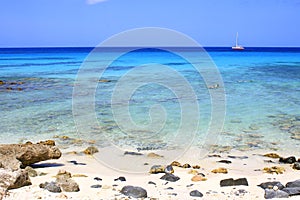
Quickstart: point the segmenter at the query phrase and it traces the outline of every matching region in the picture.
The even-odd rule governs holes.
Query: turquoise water
[[[81,131],[76,126],[72,112],[73,88],[79,69],[84,61],[97,64],[95,68],[99,67],[114,56],[115,51],[102,52],[95,60],[85,60],[92,48],[38,48],[36,49],[0,49],[0,78],[4,83],[0,85],[1,143],[23,142],[28,140],[35,141],[61,136],[68,136],[72,138],[81,138],[85,140],[94,140],[100,145],[105,145],[110,142],[122,146],[130,146],[134,148],[165,148],[180,126],[181,108],[185,106],[189,107],[189,97],[184,106],[180,104],[180,98],[169,88],[154,81],[164,79],[160,73],[150,81],[138,88],[132,93],[129,103],[129,111],[133,121],[143,127],[152,122],[148,112],[152,105],[159,104],[163,107],[167,116],[162,129],[154,131],[133,128],[125,131],[116,122],[111,108],[113,91],[120,79],[137,67],[149,63],[159,63],[165,65],[174,70],[187,80],[191,87],[195,92],[200,112],[200,120],[194,145],[203,145],[203,139],[209,126],[212,108],[208,89],[203,79],[189,62],[171,53],[153,49],[146,49],[128,53],[113,61],[103,74],[95,92],[95,113],[97,118],[98,126],[88,127],[87,132]],[[300,129],[300,49],[294,48],[250,48],[241,52],[236,52],[226,48],[207,48],[208,53],[218,68],[224,82],[224,87],[220,83],[221,88],[225,90],[226,100],[226,111],[224,128],[213,141],[221,148],[233,148],[242,150],[255,149],[278,149],[293,148],[300,151],[299,140],[296,136]],[[138,79],[148,80],[150,74],[155,75],[152,68],[147,67],[140,69]],[[195,119],[186,120],[186,133],[192,127]],[[189,50],[187,56],[196,57],[201,54],[195,50]],[[168,84],[178,86],[182,84],[173,78]],[[129,85],[135,83],[135,78],[125,82]],[[136,135],[144,140],[136,140]],[[220,88],[210,89],[218,92]],[[126,106],[126,102],[121,102],[122,106]],[[92,74],[98,71],[92,69]],[[169,77],[166,73],[165,80]],[[184,87],[181,92],[186,92]],[[154,122],[160,124],[160,120]]]

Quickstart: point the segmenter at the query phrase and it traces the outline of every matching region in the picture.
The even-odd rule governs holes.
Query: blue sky
[[[49,46],[95,46],[112,35],[128,29],[153,26],[174,29],[190,36],[204,46],[233,46],[237,30],[240,36],[240,43],[244,46],[300,46],[300,0],[20,0],[0,0],[0,20],[1,24],[0,39],[0,47],[26,47]]]

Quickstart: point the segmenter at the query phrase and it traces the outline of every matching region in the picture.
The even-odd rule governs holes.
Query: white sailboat
[[[235,46],[232,47],[233,50],[244,50],[244,47],[238,44],[238,33],[237,31],[236,38],[236,42]]]

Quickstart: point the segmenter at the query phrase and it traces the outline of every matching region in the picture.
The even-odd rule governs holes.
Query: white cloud
[[[105,1],[107,0],[86,0],[87,4],[93,4],[100,3]]]

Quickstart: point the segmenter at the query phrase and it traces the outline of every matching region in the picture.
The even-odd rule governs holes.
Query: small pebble
[[[169,165],[165,167],[164,172],[167,173],[174,173],[174,170],[172,166],[173,165]]]
[[[156,183],[151,181],[149,181],[148,184],[156,185]]]
[[[113,180],[116,181],[123,181],[121,182],[126,181],[126,178],[122,176],[119,177]]]
[[[296,170],[300,170],[300,162],[296,162],[294,163],[292,168]]]
[[[95,177],[94,180],[98,181],[102,181],[102,179],[98,177]]]
[[[169,190],[173,190],[175,188],[171,187],[169,187],[165,189]]]
[[[183,165],[182,164],[182,168],[191,168],[191,165],[187,163]]]
[[[203,197],[203,194],[197,190],[194,190],[190,192],[190,196],[195,197]]]
[[[227,160],[221,160],[216,162],[228,164],[233,163],[231,161]]]
[[[91,188],[101,188],[103,186],[98,184],[96,185],[92,185]]]

